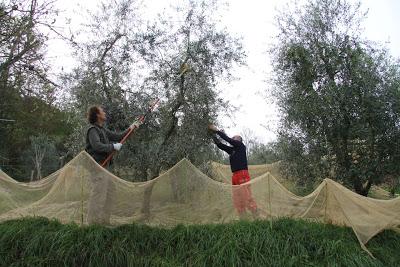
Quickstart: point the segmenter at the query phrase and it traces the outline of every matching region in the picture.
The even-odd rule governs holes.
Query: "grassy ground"
[[[400,235],[392,231],[385,231],[374,238],[366,245],[376,258],[375,260],[362,250],[351,229],[333,226],[286,219],[274,221],[271,228],[270,223],[265,221],[247,222],[238,222],[221,225],[181,226],[171,229],[160,229],[136,224],[110,228],[99,226],[80,227],[76,225],[65,225],[43,218],[29,218],[0,223],[0,266],[7,266],[400,266]]]

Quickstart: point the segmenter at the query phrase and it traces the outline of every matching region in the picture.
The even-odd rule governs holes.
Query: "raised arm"
[[[224,144],[221,143],[218,138],[214,135],[213,136],[213,140],[215,144],[216,144],[218,148],[228,153],[229,154],[231,154],[233,152],[233,148]]]
[[[224,140],[230,144],[235,147],[241,145],[241,142],[228,137],[223,131],[216,131],[216,134],[222,138]]]
[[[107,136],[110,141],[116,142],[120,142],[124,136],[128,133],[129,129],[129,128],[122,132],[114,132],[107,129],[105,129]]]

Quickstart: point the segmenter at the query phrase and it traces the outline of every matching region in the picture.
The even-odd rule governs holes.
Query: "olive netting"
[[[278,180],[281,180],[277,164],[249,166],[249,171],[252,178],[250,182],[239,186],[230,185],[231,172],[228,166],[211,162],[211,178],[203,173],[186,159],[182,160],[173,167],[158,177],[148,182],[129,182],[119,178],[100,166],[85,152],[82,152],[62,168],[42,180],[29,183],[17,182],[0,170],[0,221],[30,216],[41,216],[57,219],[64,223],[73,222],[80,224],[96,224],[117,225],[138,222],[156,226],[170,227],[179,224],[192,224],[225,223],[239,218],[232,200],[233,196],[242,190],[251,193],[251,198],[257,203],[258,211],[256,219],[272,219],[280,217],[302,218],[351,227],[354,231],[362,247],[375,235],[383,230],[398,227],[400,223],[400,197],[389,200],[379,200],[361,196],[330,179],[326,179],[309,195],[302,197],[296,195],[287,190]],[[252,220],[254,215],[249,210],[245,218]]]

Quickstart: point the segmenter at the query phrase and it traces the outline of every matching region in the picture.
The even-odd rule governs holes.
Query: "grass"
[[[217,225],[208,225],[178,226],[172,229],[164,229],[135,224],[111,228],[97,225],[84,227],[72,224],[64,225],[56,221],[43,218],[28,218],[21,220],[6,221],[0,224],[0,266],[400,266],[400,235],[392,231],[385,231],[374,238],[366,245],[376,258],[376,260],[363,251],[351,229],[329,225],[286,219],[275,220],[271,229],[268,221],[240,222]]]

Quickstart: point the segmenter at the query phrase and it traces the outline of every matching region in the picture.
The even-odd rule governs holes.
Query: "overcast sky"
[[[234,35],[243,37],[243,44],[248,56],[248,67],[235,70],[235,74],[238,79],[228,86],[223,86],[223,97],[230,101],[240,109],[236,114],[232,114],[233,119],[224,118],[221,122],[229,135],[242,134],[246,129],[250,129],[256,138],[262,142],[268,142],[274,140],[279,117],[272,99],[267,100],[263,95],[269,85],[268,81],[270,70],[270,59],[267,51],[268,47],[276,33],[276,28],[273,21],[277,8],[281,8],[287,1],[269,0],[228,0],[229,6],[222,13],[222,24],[228,28]],[[364,37],[385,44],[393,56],[400,58],[400,37],[396,28],[400,23],[400,1],[392,0],[361,0],[362,10],[368,10],[368,16],[364,24],[365,30]],[[92,8],[96,6],[97,1],[84,1],[72,0],[68,1],[59,1],[58,6],[65,10],[64,15],[72,18],[72,25],[82,22],[81,14],[84,7]],[[66,64],[73,64],[67,46],[60,50],[61,42],[54,42],[49,45],[50,56],[56,62],[62,62]],[[151,10],[160,9],[167,6],[172,2],[178,3],[186,0],[145,0],[144,2]]]

